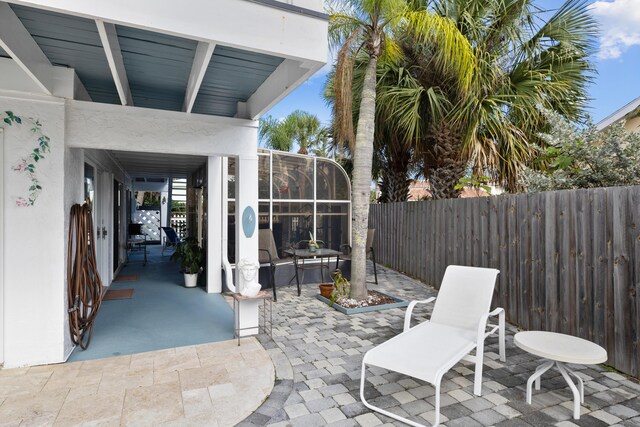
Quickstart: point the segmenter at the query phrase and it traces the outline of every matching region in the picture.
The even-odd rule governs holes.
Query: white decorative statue
[[[248,297],[252,297],[258,294],[261,289],[261,286],[258,282],[259,263],[250,261],[246,259],[241,259],[237,266],[240,272],[239,291],[241,295]]]

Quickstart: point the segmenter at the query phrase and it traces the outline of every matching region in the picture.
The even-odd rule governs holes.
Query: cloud
[[[612,59],[619,58],[625,50],[632,46],[640,45],[640,0],[614,0],[612,1],[596,1],[590,7],[592,13],[597,18],[601,25],[600,46],[598,57],[602,59]]]

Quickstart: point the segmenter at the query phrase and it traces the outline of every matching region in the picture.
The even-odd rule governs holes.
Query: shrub
[[[545,148],[539,148],[540,155],[534,168],[525,168],[520,178],[520,185],[528,191],[533,192],[568,189],[634,185],[640,184],[640,134],[626,131],[620,123],[599,132],[592,124],[582,129],[570,124],[557,115],[549,114],[550,131],[540,136],[546,144]]]

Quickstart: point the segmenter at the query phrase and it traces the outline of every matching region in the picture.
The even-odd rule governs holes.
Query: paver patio
[[[361,361],[364,352],[400,332],[403,325],[404,309],[396,309],[346,316],[316,300],[317,286],[306,285],[300,298],[292,287],[279,289],[278,303],[274,305],[274,323],[273,340],[262,338],[263,344],[275,360],[277,381],[271,397],[240,425],[315,426],[326,425],[347,426],[405,425],[383,415],[371,412],[360,402],[359,393]],[[507,363],[498,361],[497,338],[488,338],[487,343],[482,397],[473,395],[473,368],[471,364],[457,366],[444,377],[442,384],[442,424],[448,426],[602,426],[609,425],[640,426],[640,385],[615,372],[611,372],[600,366],[573,366],[585,382],[585,402],[580,420],[572,420],[572,395],[563,378],[555,371],[550,371],[543,378],[541,391],[534,391],[532,406],[525,402],[525,383],[541,361],[514,346],[512,337],[518,328],[507,324]],[[367,398],[375,405],[427,425],[433,421],[434,388],[430,385],[395,373],[373,368],[366,389]],[[394,271],[379,267],[379,289],[409,299],[423,299],[438,294],[434,289]],[[431,307],[417,306],[414,319],[423,321]]]

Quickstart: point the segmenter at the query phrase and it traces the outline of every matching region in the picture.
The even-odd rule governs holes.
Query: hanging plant
[[[44,155],[50,153],[50,145],[49,147],[50,138],[42,132],[42,125],[38,119],[30,118],[24,119],[10,111],[4,111],[3,122],[11,127],[14,124],[21,125],[26,122],[31,126],[30,131],[37,139],[37,146],[26,156],[20,159],[18,163],[12,168],[15,172],[26,174],[30,181],[29,194],[27,197],[18,197],[15,202],[18,207],[24,207],[33,206],[38,197],[42,191],[42,187],[36,175],[36,167],[38,162],[46,157]]]

